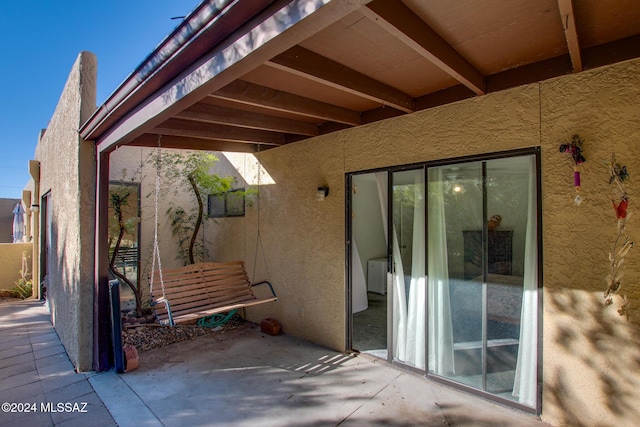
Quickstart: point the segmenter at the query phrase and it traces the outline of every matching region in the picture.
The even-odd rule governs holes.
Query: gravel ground
[[[221,326],[213,328],[191,325],[177,326],[173,327],[161,325],[157,323],[139,324],[132,325],[128,324],[123,324],[123,346],[128,345],[133,345],[139,353],[183,341],[193,339],[200,336],[212,333],[216,333],[223,334],[230,331],[248,326],[250,323],[241,318],[239,315],[235,315],[228,322]],[[22,300],[11,297],[2,292],[0,295],[0,304],[17,302]]]
[[[223,333],[243,327],[249,322],[243,320],[240,316],[236,315],[229,320],[226,324],[215,328],[201,327],[194,325],[176,326],[174,327],[161,325],[156,323],[136,325],[123,325],[123,346],[128,345],[133,345],[139,353],[172,344],[178,342],[193,339],[200,336],[212,333]]]

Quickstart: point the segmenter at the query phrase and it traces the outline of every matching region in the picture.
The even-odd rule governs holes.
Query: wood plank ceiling
[[[154,145],[158,135],[162,135],[163,146],[168,147],[236,151],[255,151],[259,145],[262,150],[351,127],[513,87],[640,56],[640,3],[635,0],[412,0],[375,0],[292,48],[270,59],[221,89],[209,94],[131,142],[130,145]]]

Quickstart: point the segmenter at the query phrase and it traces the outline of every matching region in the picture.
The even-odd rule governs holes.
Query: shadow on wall
[[[32,265],[31,261],[32,251],[32,243],[0,243],[0,289],[8,290],[14,287],[16,283],[21,277],[20,273],[22,266],[22,259],[23,253],[26,253],[28,265],[28,272],[32,273]]]
[[[559,326],[554,346],[558,346],[564,353],[556,357],[566,360],[566,364],[579,365],[585,370],[584,377],[577,379],[584,382],[587,377],[595,381],[592,394],[593,402],[587,401],[585,397],[589,391],[583,386],[576,390],[576,378],[570,378],[560,364],[552,373],[551,378],[545,378],[544,399],[561,410],[565,425],[589,427],[594,424],[588,410],[599,402],[603,402],[610,422],[606,425],[625,425],[632,420],[640,419],[640,409],[637,398],[640,387],[635,373],[640,372],[640,337],[638,325],[619,317],[614,307],[603,308],[601,294],[567,289],[562,292],[550,294],[547,304],[559,318],[556,322]]]
[[[42,255],[41,275],[44,279],[41,284],[43,297],[48,301],[49,312],[51,321],[72,363],[78,372],[90,370],[92,353],[91,346],[92,332],[93,306],[85,303],[88,296],[92,302],[93,290],[93,284],[83,280],[82,270],[93,271],[93,263],[89,264],[86,259],[86,253],[83,246],[70,249],[69,235],[71,231],[68,224],[60,224],[57,217],[52,217],[48,231],[49,236],[41,241],[42,249],[46,251]]]

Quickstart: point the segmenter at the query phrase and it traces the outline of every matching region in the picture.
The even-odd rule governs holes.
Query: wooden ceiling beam
[[[169,119],[151,130],[150,133],[172,136],[213,140],[274,145],[282,145],[286,143],[284,135],[279,133],[221,125],[200,123],[186,120],[176,119]]]
[[[175,115],[174,117],[187,120],[212,124],[227,125],[245,128],[285,133],[309,136],[315,136],[319,135],[319,130],[317,124],[294,120],[228,108],[214,105],[199,103]]]
[[[208,96],[212,97],[259,107],[269,110],[280,111],[313,118],[325,121],[333,121],[354,126],[361,125],[361,120],[359,112],[322,102],[240,80],[236,80]]]
[[[204,150],[209,151],[243,152],[248,153],[254,153],[258,151],[256,144],[194,138],[189,138],[166,135],[163,135],[160,141],[161,148],[174,149]],[[157,146],[158,140],[158,135],[145,133],[126,145],[149,147]],[[265,146],[260,149],[263,150],[271,146]]]
[[[305,0],[275,0],[257,16],[243,25],[226,41],[213,46],[211,51],[196,61],[189,64],[179,74],[169,81],[150,97],[130,109],[118,112],[120,119],[97,136],[96,143],[99,152],[108,152],[119,145],[126,144],[181,111],[242,76],[254,70],[270,59],[298,44],[333,24],[363,6],[368,0],[333,0],[329,1]]]
[[[486,94],[484,76],[476,69],[450,45],[418,16],[402,2],[395,0],[376,0],[358,10],[365,16],[431,62],[445,72],[473,91],[477,95]]]
[[[394,88],[332,60],[299,46],[294,47],[275,57],[265,64],[270,66],[320,83],[385,105],[393,107],[406,113],[415,111],[413,99],[408,95]]]
[[[583,70],[581,52],[576,27],[575,16],[573,10],[572,0],[558,0],[558,2],[562,23],[563,29],[567,43],[569,53],[571,58],[572,66],[574,72],[579,72]]]

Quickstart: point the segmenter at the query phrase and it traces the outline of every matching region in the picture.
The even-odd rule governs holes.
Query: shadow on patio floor
[[[534,426],[545,425],[536,418],[445,387],[413,374],[401,371],[380,360],[365,355],[349,356],[285,335],[273,337],[261,333],[257,325],[247,325],[224,335],[213,334],[141,353],[139,369],[119,376],[113,372],[93,375],[90,381],[119,425],[154,425],[177,426],[181,425],[322,426],[353,425],[383,426],[449,425],[464,426]]]

